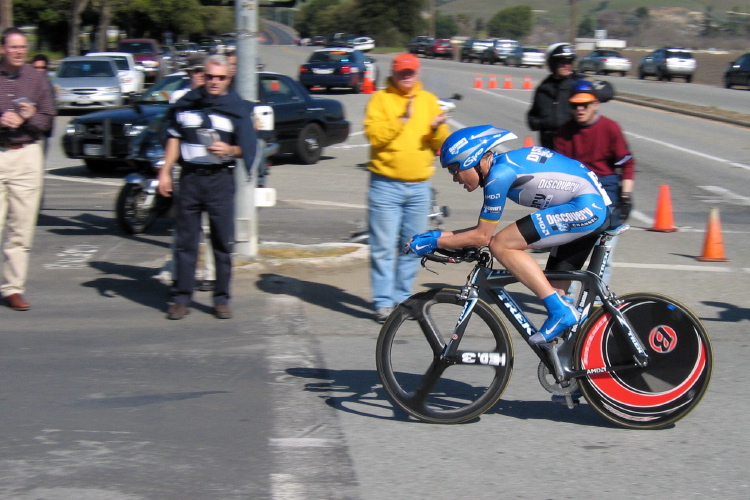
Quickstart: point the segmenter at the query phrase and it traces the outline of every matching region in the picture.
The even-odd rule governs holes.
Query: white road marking
[[[716,162],[728,164],[730,166],[747,170],[750,170],[750,166],[732,161],[722,158],[679,146],[666,142],[652,138],[635,134],[631,132],[625,132],[625,134],[637,139],[647,141],[679,151],[687,153]]]
[[[66,177],[60,176],[53,174],[47,173],[45,175],[45,179],[56,180],[60,180],[70,182],[87,183],[92,184],[112,186],[119,186],[123,185],[124,181],[120,180],[120,181],[100,179],[91,179],[76,177]]]
[[[715,195],[719,199],[711,198],[702,201],[709,203],[723,202],[731,205],[746,206],[750,206],[750,198],[735,193],[728,189],[718,186],[697,186],[697,187]]]

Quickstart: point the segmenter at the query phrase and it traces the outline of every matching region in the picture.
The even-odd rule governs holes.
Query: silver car
[[[684,78],[685,82],[691,83],[696,67],[696,61],[690,49],[678,48],[661,48],[656,50],[644,57],[640,63],[638,70],[639,79],[643,79],[647,76],[654,76],[659,80],[664,80],[671,81],[673,77],[679,77]]]
[[[62,60],[53,81],[56,97],[56,105],[58,110],[71,109],[95,109],[122,106],[124,102],[121,90],[121,83],[116,63],[110,57],[69,57]]]
[[[620,73],[623,77],[631,70],[632,64],[630,60],[624,57],[617,51],[605,49],[598,49],[580,58],[578,62],[578,70],[583,73],[588,71],[598,74]]]

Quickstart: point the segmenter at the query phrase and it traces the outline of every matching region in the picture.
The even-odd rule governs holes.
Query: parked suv
[[[471,62],[474,58],[481,61],[482,56],[486,49],[492,45],[493,41],[492,39],[470,39],[466,41],[461,49],[461,61]]]
[[[432,42],[434,38],[427,36],[414,36],[409,42],[407,47],[409,53],[416,54],[424,54],[427,48]]]
[[[124,39],[118,42],[116,52],[125,52],[133,54],[136,63],[142,65],[147,82],[154,82],[159,80],[168,74],[176,71],[171,58],[164,59],[162,50],[157,40],[152,39]]]
[[[501,62],[505,63],[507,57],[512,54],[515,48],[519,46],[519,42],[517,40],[507,39],[495,39],[490,46],[486,48],[482,55],[481,62],[486,63],[493,64],[497,62]]]
[[[639,65],[638,72],[639,78],[643,79],[647,76],[654,76],[659,80],[665,80],[670,81],[674,77],[683,77],[687,83],[691,83],[696,66],[696,62],[690,49],[678,48],[661,48],[652,52],[642,59]]]

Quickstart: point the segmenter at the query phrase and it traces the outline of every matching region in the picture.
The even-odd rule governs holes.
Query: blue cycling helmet
[[[481,125],[461,129],[451,134],[443,143],[440,155],[440,162],[443,168],[457,164],[460,171],[477,166],[484,154],[503,142],[517,138],[515,134],[507,130],[490,125]]]

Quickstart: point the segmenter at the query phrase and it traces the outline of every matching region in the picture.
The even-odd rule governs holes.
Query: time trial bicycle
[[[395,308],[381,329],[376,348],[377,371],[386,393],[394,405],[418,420],[434,423],[459,423],[474,419],[492,407],[500,398],[510,379],[514,361],[513,347],[506,325],[486,299],[491,299],[539,358],[538,378],[544,388],[573,408],[581,394],[595,411],[614,424],[631,429],[656,429],[668,426],[687,415],[700,401],[709,386],[713,361],[710,339],[700,320],[684,305],[664,295],[652,293],[633,293],[617,297],[600,279],[611,251],[610,240],[630,227],[622,225],[600,234],[586,270],[565,272],[544,271],[548,279],[581,283],[575,304],[581,314],[581,321],[552,342],[538,345],[527,341],[537,330],[506,287],[519,281],[506,270],[492,269],[493,259],[487,247],[469,247],[455,251],[440,249],[423,257],[422,266],[428,260],[446,263],[475,262],[463,288],[437,288],[415,294]],[[594,307],[597,297],[603,305]]]

